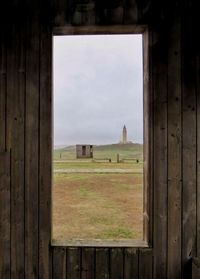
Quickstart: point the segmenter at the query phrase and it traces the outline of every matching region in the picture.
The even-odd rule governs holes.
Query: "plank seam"
[[[39,69],[38,70],[38,95],[39,93],[38,100],[38,213],[37,211],[38,215],[38,276],[40,279],[40,173],[41,175],[40,166],[40,157],[41,143],[40,139],[41,129],[41,115],[40,110],[41,102],[40,98],[41,90],[40,80],[41,66],[41,58],[40,60],[41,52],[41,26],[39,21],[39,26],[38,31],[39,29],[39,35],[38,60]]]

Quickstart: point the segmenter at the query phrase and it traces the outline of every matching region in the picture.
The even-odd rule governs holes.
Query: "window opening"
[[[82,146],[82,156],[85,156],[86,154],[86,146]]]
[[[121,241],[137,239],[143,240],[143,120],[143,58],[142,35],[115,35],[85,36],[54,36],[54,135],[53,158],[53,240],[69,241],[90,240],[108,240]],[[81,144],[85,141],[89,144]]]

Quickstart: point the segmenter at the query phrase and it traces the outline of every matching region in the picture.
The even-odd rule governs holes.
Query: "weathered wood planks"
[[[197,41],[198,33],[198,18],[193,1],[169,1],[165,3],[157,1],[136,1],[132,0],[120,1],[96,1],[94,10],[79,12],[93,5],[76,5],[78,1],[54,0],[54,12],[48,9],[48,1],[44,1],[43,13],[52,19],[43,18],[37,3],[28,1],[28,16],[18,19],[17,14],[23,5],[15,2],[6,5],[10,13],[7,19],[2,6],[1,13],[0,38],[0,238],[0,278],[48,278],[51,261],[54,265],[52,276],[56,278],[96,278],[161,278],[191,278],[192,265],[191,258],[200,252],[200,193],[199,178],[200,162],[199,142],[200,130],[199,107],[200,103],[199,92],[199,46]],[[152,249],[124,248],[61,248],[50,248],[51,172],[50,158],[51,146],[51,22],[57,23],[57,31],[61,35],[67,30],[73,34],[80,34],[84,32],[89,34],[110,32],[123,33],[126,27],[127,33],[144,31],[138,24],[149,25],[149,58],[150,66],[149,79],[146,85],[153,88],[154,97],[151,117],[154,119],[150,132],[153,137],[153,146],[150,146],[154,158],[150,162],[153,169],[152,194],[153,205],[150,211],[153,230],[149,227],[149,238]],[[80,24],[76,30],[71,24]],[[31,16],[34,10],[36,17]],[[51,259],[51,249],[54,251]]]
[[[138,253],[139,253],[138,249],[134,248],[126,248],[124,252],[124,277],[125,279],[138,278],[139,274],[139,257]]]
[[[58,247],[54,249],[53,254],[53,278],[66,279],[66,249],[63,247]]]
[[[153,264],[153,254],[152,249],[146,248],[140,248],[142,249],[134,248],[90,248],[68,247],[58,247],[53,247],[53,275],[52,279],[61,278],[73,278],[82,279],[86,278],[107,279],[113,278],[128,279],[151,279],[153,275]]]
[[[7,36],[8,43],[7,52],[7,125],[6,148],[11,150],[11,192],[10,199],[11,221],[11,260],[11,273],[13,278],[23,277],[24,275],[24,221],[24,106],[25,84],[24,40],[25,34],[24,30],[21,25],[17,26],[12,24],[9,29],[9,40]]]
[[[200,262],[199,258],[194,258],[192,262],[192,279],[196,279],[200,278]]]
[[[10,279],[11,273],[11,256],[10,251],[11,247],[10,228],[11,230],[10,217],[10,152],[0,152],[0,276],[1,278]]]
[[[7,71],[6,62],[6,34],[5,30],[0,30],[0,43],[1,41],[0,48],[0,151],[4,151],[6,147],[6,97],[6,69]]]
[[[197,142],[197,256],[200,257],[200,147],[199,140]],[[198,140],[200,137],[200,73],[200,50],[196,58],[196,85],[197,103],[197,138]]]
[[[94,278],[95,270],[95,249],[93,248],[82,248],[81,257],[81,278],[84,279],[90,279]]]
[[[95,278],[97,279],[101,279],[103,278],[108,279],[110,276],[110,271],[109,273],[110,267],[110,258],[109,249],[107,248],[97,248],[96,251],[95,269]]]
[[[168,38],[168,159],[168,230],[168,256],[167,261],[168,263],[167,278],[180,278],[181,274],[181,232],[182,226],[181,221],[182,197],[182,125],[181,106],[182,102],[181,89],[181,71],[180,73],[181,65],[181,23],[180,16],[175,9],[172,18],[173,23],[169,25]]]
[[[182,29],[184,29],[184,33],[182,33],[182,107],[182,143],[183,147],[182,160],[182,169],[183,173],[182,177],[183,181],[182,200],[182,266],[183,278],[190,278],[192,271],[192,256],[196,256],[196,230],[197,226],[196,222],[197,218],[196,211],[197,213],[197,182],[196,178],[197,172],[196,160],[197,152],[197,114],[196,77],[196,55],[195,34],[191,28],[193,25],[193,4],[186,1],[184,4],[185,9],[182,20]]]
[[[51,27],[47,25],[42,25],[40,29],[40,82],[39,87],[40,87],[39,110],[40,119],[39,124],[39,194],[39,255],[39,278],[49,278],[50,260],[51,262],[49,249],[51,241],[51,172],[51,162],[52,136],[51,138],[52,130],[52,114],[51,116],[52,100],[51,88],[52,78],[52,71],[51,73],[52,65],[51,59],[52,55],[52,34]]]
[[[153,209],[152,205],[153,199],[153,171],[152,167],[153,161],[153,123],[152,98],[153,92],[152,92],[150,75],[152,74],[151,61],[152,41],[152,35],[151,31],[146,29],[143,34],[143,95],[143,104],[144,116],[143,121],[144,137],[143,135],[144,140],[143,155],[144,159],[143,174],[143,208],[143,239],[148,245],[152,245],[152,239],[153,217],[152,219],[153,213]]]
[[[39,250],[39,232],[38,228],[39,216],[39,189],[38,185],[39,179],[39,62],[40,40],[40,31],[38,19],[37,17],[33,17],[27,26],[26,55],[26,86],[25,119],[26,117],[25,126],[25,276],[28,278],[38,278],[39,270],[38,260]]]
[[[152,83],[153,91],[153,106],[154,120],[153,125],[154,133],[153,137],[154,161],[154,188],[153,190],[154,194],[153,211],[154,209],[153,226],[153,236],[154,258],[154,277],[160,279],[160,274],[165,279],[167,274],[167,130],[168,126],[167,119],[167,64],[166,29],[162,28],[154,31],[152,42],[152,55],[153,79]]]
[[[81,249],[79,248],[68,248],[67,251],[67,278],[69,278],[80,279],[81,269]]]
[[[113,278],[120,279],[118,278],[123,278],[124,268],[123,249],[121,248],[111,248],[110,255],[110,278],[115,279]]]
[[[140,249],[139,252],[139,278],[142,279],[149,279],[153,278],[153,259],[152,249],[147,249],[148,248],[144,249]]]

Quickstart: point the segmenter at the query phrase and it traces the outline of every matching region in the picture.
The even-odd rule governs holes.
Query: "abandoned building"
[[[34,0],[6,1],[2,0],[0,12],[0,278],[53,279],[69,278],[94,279],[106,278],[115,279],[168,279],[200,279],[200,75],[199,17],[198,1],[192,0],[159,1],[155,0],[58,0],[45,1]],[[144,240],[123,244],[94,242],[86,243],[77,242],[70,246],[64,242],[56,243],[51,237],[51,207],[52,202],[51,191],[52,167],[51,158],[52,136],[52,36],[95,34],[143,34],[144,86],[144,159],[145,163],[144,182]]]
[[[93,145],[82,145],[78,144],[77,146],[76,144],[76,157],[77,159],[84,158],[93,158]]]

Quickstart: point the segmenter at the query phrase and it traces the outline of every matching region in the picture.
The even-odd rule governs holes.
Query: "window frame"
[[[152,95],[149,75],[150,77],[149,32],[147,25],[109,25],[111,26],[61,26],[53,28],[52,38],[55,36],[80,35],[95,35],[134,34],[141,34],[143,39],[143,141],[143,159],[144,163],[143,168],[143,240],[95,240],[72,240],[58,241],[52,239],[52,233],[51,234],[51,246],[63,246],[67,247],[71,246],[76,247],[131,247],[152,247],[152,207],[153,199],[152,195],[153,179],[153,162],[152,158],[153,154],[153,134],[152,129],[153,125],[152,108]],[[51,217],[51,232],[52,232],[53,222]],[[51,192],[53,188],[53,185],[51,185]],[[52,89],[52,97],[53,95],[53,87]],[[53,107],[52,109],[52,115],[53,113]]]

